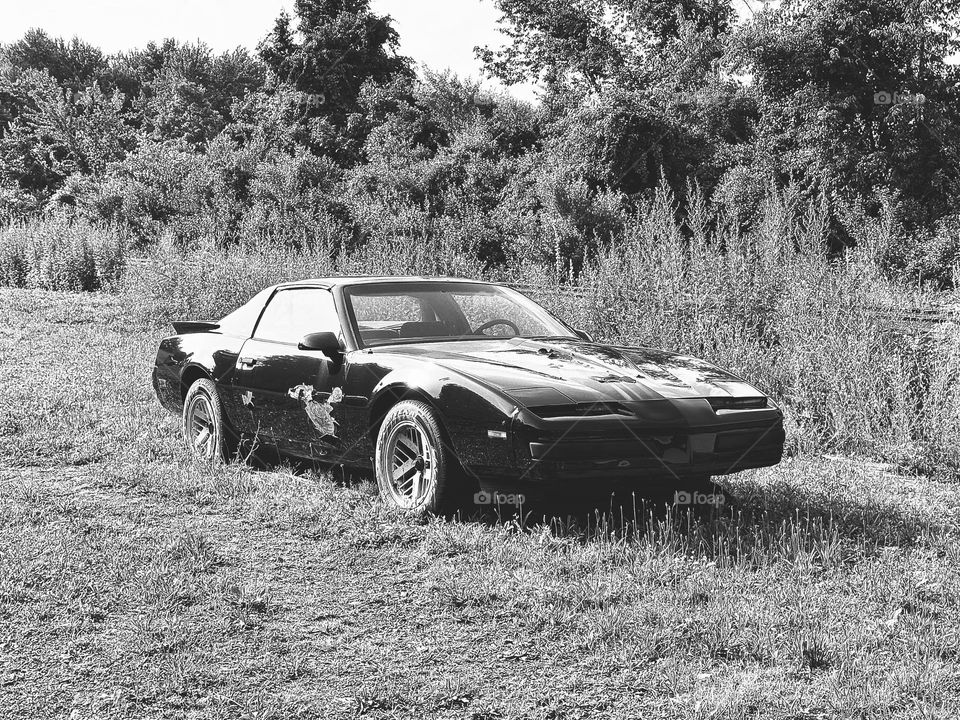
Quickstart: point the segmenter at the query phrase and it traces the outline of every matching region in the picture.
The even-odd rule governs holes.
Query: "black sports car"
[[[522,294],[502,285],[446,278],[359,278],[307,279],[268,288],[218,322],[175,322],[176,335],[161,342],[152,379],[162,406],[182,416],[185,442],[198,457],[209,460],[229,458],[242,440],[276,447],[283,454],[374,471],[384,501],[415,512],[436,511],[464,491],[508,492],[535,497],[553,493],[638,488],[666,481],[682,488],[739,470],[777,464],[783,455],[783,415],[767,396],[741,379],[703,361],[655,349],[601,345],[557,319]]]

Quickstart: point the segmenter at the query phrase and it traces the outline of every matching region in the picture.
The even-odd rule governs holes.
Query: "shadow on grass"
[[[490,524],[513,523],[526,528],[547,527],[552,534],[585,542],[638,543],[713,560],[760,565],[780,560],[823,567],[876,554],[886,547],[908,547],[955,535],[956,517],[942,504],[921,501],[898,494],[895,482],[879,486],[869,474],[832,475],[813,463],[802,469],[773,469],[732,478],[713,488],[681,489],[660,488],[645,492],[635,491],[593,499],[554,497],[548,502],[536,502],[517,508],[509,506],[464,512],[463,518]]]
[[[837,468],[812,460],[725,478],[718,485],[702,483],[691,487],[661,486],[648,490],[582,497],[551,495],[548,501],[496,505],[494,496],[489,504],[476,504],[469,495],[445,518],[450,522],[478,522],[490,526],[510,524],[521,530],[546,528],[555,536],[585,542],[639,543],[718,561],[759,564],[780,560],[823,566],[875,554],[885,547],[908,547],[955,534],[955,519],[943,504],[905,496],[899,483],[905,480],[858,468]],[[314,472],[327,474],[336,484],[344,486],[371,480],[373,473],[308,462],[292,462],[285,458],[281,464],[299,474]],[[269,470],[281,463],[280,457],[261,452],[255,464]]]

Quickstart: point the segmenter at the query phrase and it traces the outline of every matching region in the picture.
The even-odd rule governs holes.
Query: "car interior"
[[[520,296],[511,295],[499,287],[431,287],[401,288],[375,287],[349,288],[345,294],[362,344],[368,346],[407,340],[445,338],[458,339],[524,336],[528,337],[567,334],[568,330],[548,316],[539,314],[538,309]]]
[[[370,327],[361,323],[358,328],[365,344],[381,340],[391,340],[442,337],[454,337],[469,334],[469,330],[465,332],[458,332],[451,323],[440,321],[409,321],[400,323],[395,327]]]

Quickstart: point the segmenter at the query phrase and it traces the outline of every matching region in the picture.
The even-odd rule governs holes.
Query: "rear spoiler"
[[[193,333],[207,332],[215,330],[220,327],[219,323],[198,321],[173,321],[172,324],[175,330],[178,335]]]

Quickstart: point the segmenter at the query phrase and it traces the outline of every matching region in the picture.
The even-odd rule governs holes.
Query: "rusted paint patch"
[[[314,397],[315,392],[314,387],[304,384],[288,389],[288,395],[301,402],[313,426],[324,436],[332,436],[336,434],[336,422],[332,416],[333,407],[343,399],[343,392],[341,388],[334,388],[325,401],[317,401]]]
[[[638,381],[631,377],[612,374],[602,376],[596,376],[591,379],[601,383],[635,383]]]

